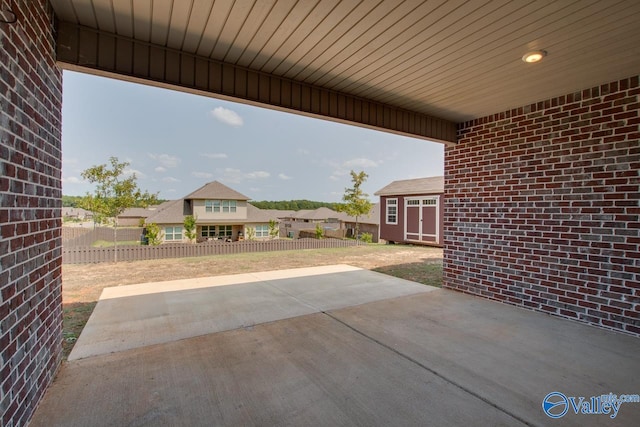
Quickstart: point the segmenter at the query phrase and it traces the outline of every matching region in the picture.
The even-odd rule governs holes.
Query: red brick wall
[[[458,145],[446,148],[445,163],[446,179],[444,277],[446,287],[504,302],[640,336],[640,185],[639,78],[630,78],[461,124],[458,129]]]
[[[60,363],[62,332],[61,275],[61,72],[56,68],[54,60],[53,14],[46,0],[0,0],[3,9],[12,7],[18,21],[14,24],[0,23],[0,299],[0,426],[26,425]]]

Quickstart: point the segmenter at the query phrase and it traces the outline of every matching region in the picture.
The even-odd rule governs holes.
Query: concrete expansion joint
[[[389,345],[363,332],[332,314],[325,311],[320,312],[325,315],[363,337],[388,350],[406,360],[440,378],[446,382],[484,402],[527,426],[538,427],[538,425],[532,422],[526,420],[514,413],[472,390],[453,380],[434,369],[425,365],[419,361]]]

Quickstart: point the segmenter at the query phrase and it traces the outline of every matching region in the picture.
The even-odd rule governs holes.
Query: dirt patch
[[[397,245],[370,245],[366,246],[329,249],[271,252],[143,261],[112,263],[73,265],[64,264],[63,268],[64,354],[66,358],[90,315],[103,289],[109,287],[151,282],[295,268],[339,264],[347,264],[434,286],[440,286],[442,279],[442,250],[437,248]]]

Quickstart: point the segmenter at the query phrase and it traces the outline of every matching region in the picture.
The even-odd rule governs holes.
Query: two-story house
[[[183,242],[188,241],[184,234],[184,220],[186,216],[193,215],[196,219],[197,240],[219,240],[236,241],[244,238],[251,233],[256,239],[269,238],[269,222],[273,220],[278,221],[277,216],[274,212],[267,210],[261,210],[248,203],[248,197],[218,182],[214,181],[206,184],[183,198],[171,202],[163,209],[147,218],[147,224],[154,223],[159,225],[163,233],[163,242]]]

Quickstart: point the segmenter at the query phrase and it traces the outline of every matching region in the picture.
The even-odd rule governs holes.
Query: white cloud
[[[63,183],[72,184],[76,184],[84,182],[79,178],[74,176],[69,176],[71,177],[63,177],[62,180]]]
[[[329,179],[333,181],[338,181],[343,180],[343,177],[348,176],[351,170],[355,170],[355,172],[367,168],[374,168],[379,166],[384,162],[380,161],[376,161],[366,158],[356,158],[339,163],[332,161],[326,161],[327,164],[334,169]]]
[[[210,159],[224,159],[228,158],[228,155],[224,153],[206,153],[202,155]]]
[[[378,167],[381,162],[377,162],[373,160],[365,158],[354,158],[356,159],[349,160],[343,163],[343,166],[347,168],[352,168],[356,167],[361,168],[374,167]]]
[[[277,176],[282,180],[291,180],[292,178],[292,177],[285,175],[287,174],[281,173]]]
[[[135,174],[136,178],[140,179],[144,179],[148,176],[139,170],[131,168],[128,168],[123,170],[123,175],[127,176],[131,176]]]
[[[243,121],[242,117],[235,112],[231,110],[221,107],[217,107],[209,113],[215,118],[221,122],[235,127],[239,127],[243,125]]]
[[[160,163],[161,167],[168,168],[173,168],[177,167],[181,160],[178,157],[167,154],[159,154],[149,153],[149,157],[155,160]]]
[[[199,172],[195,171],[191,173],[191,175],[197,178],[209,179],[213,177],[213,174],[206,172]]]
[[[167,171],[167,169],[165,167],[159,166],[154,169],[154,170],[159,173],[163,173]]]
[[[269,178],[272,175],[268,172],[264,171],[260,171],[244,172],[239,169],[230,168],[226,168],[219,171],[221,173],[223,181],[228,183],[237,184],[242,182],[246,180],[257,180]]]
[[[164,182],[171,183],[176,182],[180,182],[180,180],[173,177],[166,177],[161,180]]]
[[[270,177],[270,173],[263,171],[253,171],[255,172],[250,172],[244,175],[248,179],[262,179]]]

